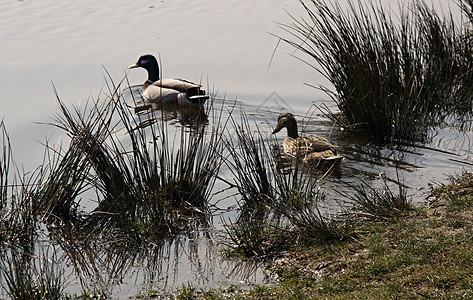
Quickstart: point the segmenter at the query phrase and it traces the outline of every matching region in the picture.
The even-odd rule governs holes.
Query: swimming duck
[[[292,156],[302,158],[304,162],[310,163],[315,162],[331,161],[333,162],[340,161],[344,156],[339,155],[335,149],[338,146],[332,145],[327,139],[317,136],[299,137],[297,130],[297,123],[292,113],[284,113],[280,115],[279,114],[277,126],[272,133],[274,134],[280,131],[283,127],[287,127],[287,136],[283,143],[284,152]]]
[[[167,104],[173,104],[177,106],[190,106],[203,104],[210,96],[206,95],[204,90],[201,89],[201,85],[193,82],[182,79],[159,79],[159,67],[156,59],[152,54],[147,54],[141,56],[135,64],[129,66],[128,69],[141,67],[147,70],[148,74],[148,80],[143,84],[142,93],[145,99],[151,102]]]

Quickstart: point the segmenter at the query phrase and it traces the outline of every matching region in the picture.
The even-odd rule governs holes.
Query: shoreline
[[[302,299],[384,299],[388,298],[401,299],[411,299],[424,298],[435,299],[466,298],[473,297],[473,232],[473,172],[465,172],[461,175],[452,178],[450,182],[437,187],[432,187],[423,204],[407,212],[397,220],[387,221],[375,221],[359,220],[354,226],[355,234],[350,240],[324,245],[297,246],[276,257],[269,265],[267,271],[278,282],[271,286],[256,286],[248,291],[232,287],[209,291],[197,291],[191,287],[180,290],[177,297],[196,297],[206,299],[279,299],[283,298]]]

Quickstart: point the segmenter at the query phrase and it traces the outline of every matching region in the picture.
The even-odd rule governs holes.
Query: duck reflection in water
[[[208,124],[208,116],[203,105],[195,106],[177,106],[171,103],[158,103],[150,102],[143,97],[140,85],[134,85],[125,90],[122,96],[127,106],[134,110],[134,112],[140,119],[138,127],[142,128],[147,127],[159,121],[169,122],[171,123],[175,120],[184,127],[196,129]]]

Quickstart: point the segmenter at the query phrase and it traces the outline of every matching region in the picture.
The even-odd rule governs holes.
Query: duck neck
[[[159,80],[159,68],[157,64],[155,65],[150,66],[147,68],[148,74],[148,76],[147,83],[151,84]]]
[[[299,137],[297,130],[297,124],[295,120],[293,119],[289,119],[286,124],[287,132],[288,137],[294,138],[295,139]]]

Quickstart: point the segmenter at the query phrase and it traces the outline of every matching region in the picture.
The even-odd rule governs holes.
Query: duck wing
[[[326,139],[322,137],[316,136],[310,136],[308,137],[300,137],[295,139],[293,138],[287,137],[283,143],[284,151],[289,154],[295,157],[302,157],[304,161],[309,163],[321,161],[340,161],[343,157],[337,153],[336,149],[338,146],[332,144]]]
[[[337,162],[342,160],[344,156],[338,155],[334,149],[329,149],[323,151],[317,152],[313,152],[308,154],[303,158],[304,162],[310,163],[314,163],[322,161],[327,162],[331,161],[333,162]]]
[[[332,144],[326,139],[322,137],[316,136],[311,136],[307,137],[302,137],[298,138],[302,141],[298,142],[301,144],[301,148],[306,148],[305,150],[308,152],[319,152],[327,150],[336,148],[336,146]]]
[[[181,92],[175,89],[168,88],[162,87],[155,85],[150,85],[145,89],[143,91],[143,97],[149,101],[159,103],[172,103],[176,100],[178,95],[182,93]]]
[[[295,138],[287,137],[283,144],[284,150],[285,152],[294,156],[304,156],[308,154],[308,153],[317,152],[333,149],[334,146],[325,139],[321,137],[310,136],[312,137],[301,137]]]
[[[201,89],[202,85],[183,79],[164,79],[156,81],[149,87],[153,86],[161,88],[171,89],[184,94],[186,98],[190,103],[195,104],[201,104],[211,97],[206,94],[205,90]]]
[[[182,79],[163,79],[161,80],[156,81],[150,86],[163,87],[161,88],[173,89],[180,92],[185,92],[190,89],[200,89],[201,85],[193,82]]]

